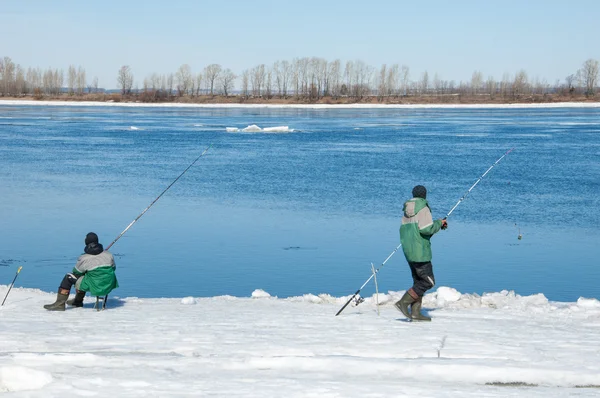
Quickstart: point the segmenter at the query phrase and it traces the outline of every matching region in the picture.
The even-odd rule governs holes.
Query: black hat
[[[87,234],[85,240],[85,244],[88,245],[92,243],[94,243],[98,244],[100,242],[96,233],[91,232]]]
[[[413,188],[412,193],[413,197],[418,198],[416,197],[426,199],[426,197],[427,191],[425,187],[421,185],[418,185]]]

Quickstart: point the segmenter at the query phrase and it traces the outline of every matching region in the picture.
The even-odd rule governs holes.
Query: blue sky
[[[67,68],[71,64],[84,66],[89,80],[97,75],[100,87],[115,88],[118,68],[122,65],[130,65],[138,84],[151,73],[174,73],[181,64],[188,63],[197,73],[208,64],[217,63],[238,73],[262,63],[269,65],[278,60],[291,60],[296,57],[322,57],[328,60],[361,60],[378,69],[383,63],[409,65],[411,80],[417,80],[426,70],[432,79],[435,73],[443,80],[469,80],[474,70],[500,80],[505,72],[513,75],[523,68],[532,79],[538,77],[552,84],[575,72],[589,58],[600,60],[600,0],[504,0],[453,0],[405,1],[399,0],[321,1],[216,0],[210,1],[106,0],[95,2],[76,0],[2,0],[0,18],[0,56],[9,56],[24,67]]]

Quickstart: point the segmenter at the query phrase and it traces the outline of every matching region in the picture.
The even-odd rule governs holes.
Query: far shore
[[[199,103],[183,102],[152,102],[126,101],[88,101],[55,99],[57,100],[37,100],[10,98],[0,98],[0,106],[16,106],[20,105],[35,106],[102,106],[125,107],[169,107],[192,108],[292,108],[315,109],[395,109],[442,108],[450,109],[455,108],[474,109],[497,108],[600,108],[600,102],[590,102],[586,101],[574,102],[496,103],[401,103],[338,103],[334,104],[320,103],[286,103],[266,102],[262,103],[208,102]]]

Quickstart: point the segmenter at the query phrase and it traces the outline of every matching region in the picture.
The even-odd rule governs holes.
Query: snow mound
[[[580,297],[577,301],[577,306],[584,309],[600,309],[600,301],[597,299],[591,298],[593,299],[591,299]]]
[[[186,297],[181,300],[181,304],[186,305],[192,305],[196,304],[196,300],[195,298],[190,296],[191,297]]]
[[[460,300],[462,295],[456,289],[448,287],[442,287],[439,287],[435,293],[436,297],[436,303],[438,307],[444,307],[448,303],[452,303],[456,302]]]
[[[4,367],[0,367],[0,392],[11,392],[31,390],[38,390],[51,383],[53,379],[50,373],[19,366],[8,366]]]
[[[242,129],[243,132],[259,132],[263,130],[259,127],[260,126],[255,125],[250,125],[245,128]]]
[[[257,289],[253,291],[251,297],[254,298],[267,298],[271,297],[271,295],[263,290],[261,289]]]

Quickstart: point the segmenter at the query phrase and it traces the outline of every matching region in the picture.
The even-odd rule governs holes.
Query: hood
[[[87,254],[93,255],[97,255],[103,252],[103,247],[101,244],[97,243],[91,243],[87,245],[86,245],[83,251]]]
[[[413,217],[421,210],[426,207],[428,207],[428,203],[426,199],[420,198],[413,198],[404,203],[403,210],[405,217]]]

